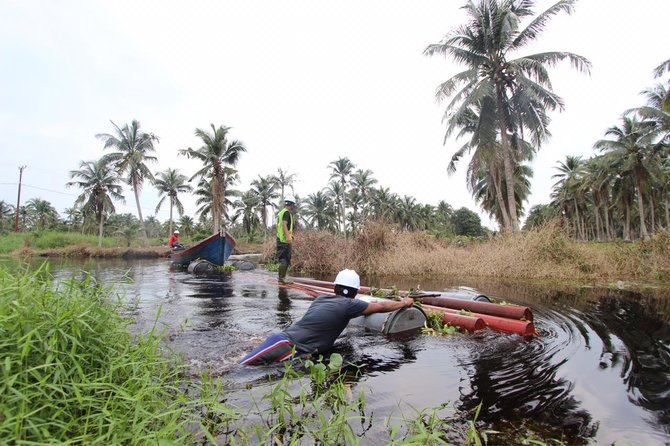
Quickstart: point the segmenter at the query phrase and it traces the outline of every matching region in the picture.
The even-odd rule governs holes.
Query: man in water
[[[295,348],[295,355],[322,354],[329,350],[352,318],[377,313],[389,312],[413,306],[414,299],[407,297],[400,301],[367,302],[359,299],[354,299],[360,287],[360,279],[357,273],[352,270],[346,269],[339,272],[335,280],[334,292],[336,296],[320,296],[313,301],[303,318],[280,333],[273,334],[239,362],[244,365],[259,365],[282,361],[292,357]]]
[[[279,262],[278,277],[279,282],[284,284],[291,283],[286,277],[291,261],[292,246],[293,240],[294,222],[295,198],[292,196],[287,196],[284,201],[285,204],[278,216],[277,229],[276,256]]]

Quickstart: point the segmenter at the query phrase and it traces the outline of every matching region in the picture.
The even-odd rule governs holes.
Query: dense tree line
[[[567,156],[565,160],[558,162],[550,204],[532,207],[525,227],[532,227],[557,216],[563,217],[569,224],[574,237],[585,240],[606,241],[621,237],[625,240],[648,239],[652,233],[662,228],[670,228],[670,95],[667,83],[658,83],[642,92],[647,101],[644,105],[624,111],[620,123],[609,128],[602,139],[593,143],[597,154],[587,160],[577,156]],[[657,78],[670,71],[670,61],[666,61],[653,70]]]
[[[591,63],[583,57],[569,52],[551,52],[512,57],[538,38],[551,18],[560,13],[572,13],[577,0],[561,0],[536,16],[532,0],[482,0],[465,3],[468,21],[450,32],[441,42],[427,46],[424,54],[448,56],[466,68],[437,87],[436,98],[449,101],[443,117],[447,125],[445,137],[465,138],[466,142],[456,149],[446,170],[452,174],[463,157],[470,156],[467,173],[468,188],[477,202],[507,232],[517,231],[531,187],[532,170],[529,165],[549,135],[549,112],[563,109],[563,100],[553,91],[547,69],[564,60],[581,72],[590,73]],[[294,184],[298,175],[278,168],[275,174],[257,175],[246,192],[236,189],[240,180],[236,165],[247,149],[243,142],[229,139],[229,127],[210,124],[210,128],[194,130],[200,147],[180,149],[177,154],[201,162],[201,167],[189,177],[175,168],[153,174],[148,166],[158,160],[154,155],[159,136],[143,131],[138,120],[121,127],[112,122],[113,132],[95,135],[103,144],[104,153],[98,160],[82,161],[66,185],[80,189],[80,195],[61,221],[50,203],[34,198],[19,210],[22,228],[39,230],[60,224],[68,230],[94,231],[128,237],[138,232],[145,242],[159,233],[166,237],[176,224],[183,233],[207,235],[222,228],[255,241],[272,234],[274,215],[289,192],[295,196]],[[648,102],[643,106],[625,111],[620,124],[610,128],[594,146],[599,154],[587,160],[570,155],[558,164],[550,204],[530,208],[524,227],[531,228],[557,216],[564,218],[576,238],[601,240],[646,238],[656,230],[670,227],[670,99],[667,83],[661,83],[643,92]],[[440,236],[484,234],[478,216],[465,208],[455,211],[443,200],[435,206],[419,203],[412,196],[399,196],[377,182],[371,169],[359,168],[349,157],[341,157],[327,164],[323,189],[298,198],[297,213],[302,227],[331,231],[346,236],[355,235],[368,220],[385,221],[404,231],[428,231]],[[162,226],[154,217],[144,218],[140,201],[142,187],[147,182],[155,186],[161,196],[155,212],[164,204],[170,204],[170,219]],[[116,216],[114,202],[124,200],[123,186],[132,191],[137,208],[137,219]],[[0,230],[6,231],[11,225],[12,206],[0,201]],[[194,194],[197,207],[195,217],[184,215],[183,194]],[[670,60],[653,70],[658,78],[670,71]],[[175,209],[180,217],[176,222],[172,215]]]

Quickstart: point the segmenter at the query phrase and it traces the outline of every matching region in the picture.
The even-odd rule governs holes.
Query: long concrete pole
[[[22,175],[23,171],[26,167],[25,165],[23,166],[19,166],[20,173],[20,177],[18,187],[18,194],[16,210],[15,221],[15,232],[19,232],[19,221],[20,199],[21,191],[22,179]]]

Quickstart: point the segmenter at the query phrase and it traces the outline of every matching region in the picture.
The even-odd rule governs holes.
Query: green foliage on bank
[[[46,230],[42,231],[20,232],[12,232],[0,234],[0,254],[7,254],[24,249],[39,250],[43,250],[61,248],[71,246],[86,246],[97,247],[98,239],[97,235],[84,234],[71,232],[52,230]],[[143,246],[139,238],[133,239],[131,244],[125,237],[120,236],[118,237],[103,237],[102,242],[103,248],[111,248],[131,246],[139,247]],[[157,246],[161,245],[160,239],[150,239],[151,246]]]

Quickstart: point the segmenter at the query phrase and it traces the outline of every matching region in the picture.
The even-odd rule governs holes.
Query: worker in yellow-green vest
[[[284,202],[284,206],[278,215],[277,232],[277,243],[276,254],[279,264],[278,277],[279,283],[292,283],[286,276],[291,263],[291,256],[293,239],[294,225],[294,217],[293,213],[296,202],[294,196],[286,196]]]

